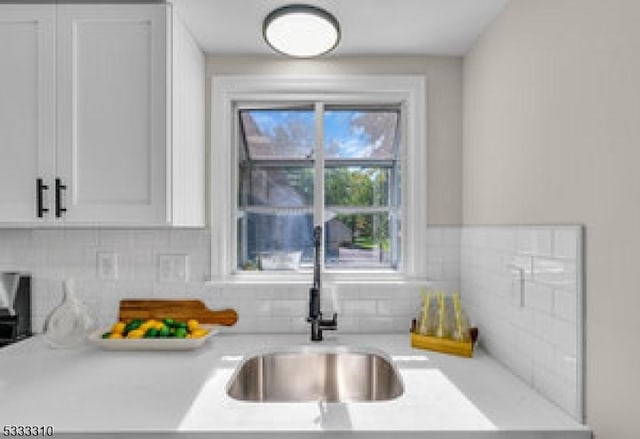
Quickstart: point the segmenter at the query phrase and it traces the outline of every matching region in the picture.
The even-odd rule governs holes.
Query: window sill
[[[429,286],[429,279],[410,277],[405,274],[390,270],[373,272],[367,271],[327,271],[322,274],[321,280],[323,285],[378,285],[382,284],[395,285],[412,285]],[[216,286],[255,285],[282,285],[286,286],[297,285],[311,285],[313,280],[313,273],[309,271],[302,271],[298,272],[270,272],[244,273],[231,274],[226,276],[209,280],[205,285]]]

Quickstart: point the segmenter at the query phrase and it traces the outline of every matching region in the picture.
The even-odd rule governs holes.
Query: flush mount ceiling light
[[[271,12],[265,19],[263,25],[263,36],[268,45],[276,51],[289,56],[304,58],[312,57],[328,53],[336,47],[340,38],[340,29],[339,24],[335,17],[323,9],[308,5],[296,5],[283,6]]]

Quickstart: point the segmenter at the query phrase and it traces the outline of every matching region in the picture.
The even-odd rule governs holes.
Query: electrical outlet
[[[159,282],[187,282],[187,254],[158,254],[157,259],[157,277]]]
[[[118,277],[118,257],[117,253],[113,252],[97,252],[96,257],[96,263],[97,277],[102,280],[116,280]]]

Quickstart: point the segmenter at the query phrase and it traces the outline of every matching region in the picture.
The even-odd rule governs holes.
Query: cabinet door
[[[57,9],[57,175],[67,190],[61,190],[61,205],[67,210],[60,216],[64,222],[103,224],[128,224],[135,225],[166,224],[168,219],[167,192],[167,9],[167,5],[59,5]]]
[[[0,223],[38,221],[36,203],[36,178],[43,178],[43,184],[49,184],[54,161],[53,153],[54,131],[54,70],[53,57],[55,52],[53,26],[55,8],[51,5],[0,5]],[[47,191],[43,191],[43,208],[49,204]],[[48,215],[43,213],[43,221]]]

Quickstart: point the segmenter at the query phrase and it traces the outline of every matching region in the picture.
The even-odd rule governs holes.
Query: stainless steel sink
[[[247,359],[238,367],[228,386],[228,395],[236,400],[259,402],[296,402],[309,401],[348,402],[387,401],[399,397],[403,392],[403,386],[399,376],[391,361],[382,353],[355,350],[341,347],[328,350],[306,349],[258,354]]]

